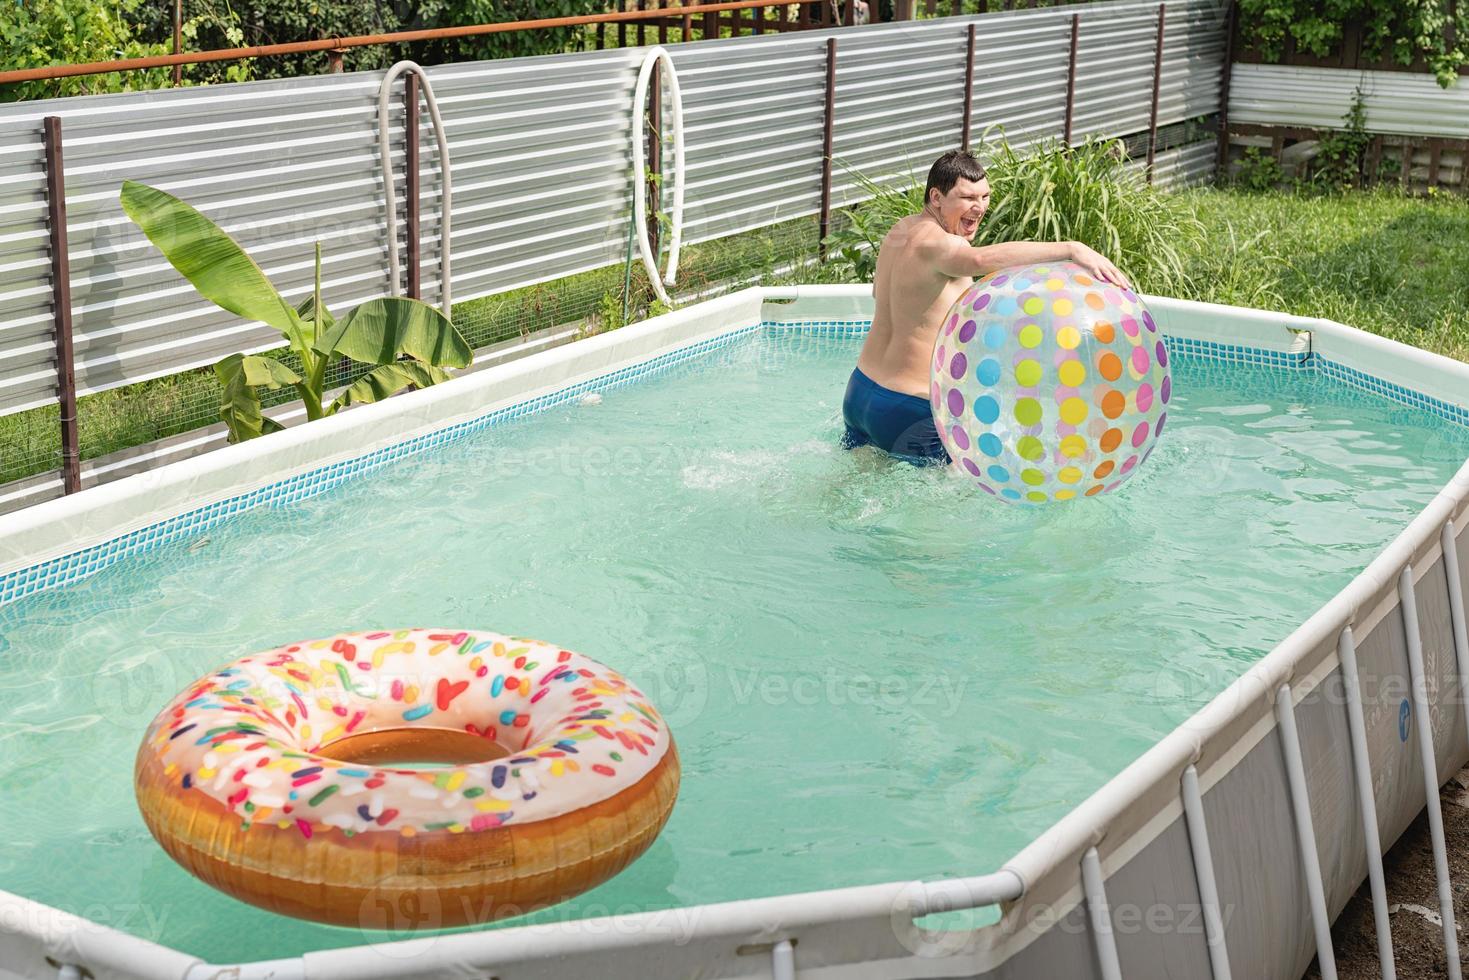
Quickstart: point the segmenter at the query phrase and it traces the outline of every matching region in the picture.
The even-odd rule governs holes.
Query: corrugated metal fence
[[[43,118],[61,117],[77,394],[86,394],[210,364],[227,353],[279,346],[276,331],[223,313],[198,297],[122,213],[117,194],[125,178],[149,183],[183,197],[235,235],[288,297],[304,296],[310,285],[313,241],[323,241],[324,295],[335,309],[387,292],[383,172],[378,157],[376,102],[382,73],[373,72],[17,104],[0,113],[0,416],[57,403],[58,384]],[[861,197],[857,174],[884,181],[919,169],[960,140],[966,95],[964,63],[973,25],[972,131],[998,125],[1018,143],[1064,132],[1072,19],[1079,18],[1072,137],[1133,135],[1149,129],[1160,4],[1117,2],[704,42],[670,48],[683,87],[687,148],[686,242],[710,240],[820,211],[828,39],[836,38],[831,201],[835,207]],[[632,95],[641,48],[442,66],[429,71],[447,129],[454,176],[453,291],[457,302],[616,263],[624,254],[629,216]],[[1212,0],[1175,0],[1166,7],[1156,125],[1165,126],[1218,111],[1225,38],[1222,8]],[[439,161],[427,118],[421,120],[423,298],[437,299]],[[1159,179],[1211,172],[1208,143],[1158,156]],[[403,183],[404,112],[398,96],[390,123],[396,181]]]
[[[1339,129],[1357,91],[1362,94],[1366,130],[1373,133],[1469,138],[1469,86],[1462,81],[1447,89],[1440,87],[1432,74],[1238,63],[1233,69],[1229,111],[1231,122],[1259,125],[1329,129]]]

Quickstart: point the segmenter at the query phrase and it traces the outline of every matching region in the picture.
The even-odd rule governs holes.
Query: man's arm
[[[1011,242],[975,247],[967,244],[957,236],[937,233],[924,251],[941,273],[951,277],[980,277],[1009,266],[1058,261],[1074,261],[1095,278],[1129,288],[1130,284],[1112,262],[1082,243],[1076,242]]]

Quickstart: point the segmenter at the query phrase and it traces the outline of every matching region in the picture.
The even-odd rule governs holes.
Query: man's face
[[[991,191],[988,179],[982,178],[976,182],[961,177],[946,195],[939,196],[936,190],[930,193],[941,224],[950,233],[958,235],[968,241],[972,241],[989,204]]]

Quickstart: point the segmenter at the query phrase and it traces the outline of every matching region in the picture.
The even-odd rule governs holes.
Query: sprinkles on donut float
[[[339,635],[245,656],[192,684],[153,720],[136,757],[135,790],[144,821],[168,854],[201,880],[243,900],[280,913],[340,925],[368,925],[405,899],[430,912],[423,929],[460,925],[516,915],[571,897],[615,875],[649,846],[668,819],[678,790],[679,764],[671,734],[645,695],[614,671],[586,657],[542,642],[480,631],[415,629]],[[407,763],[448,763],[430,768],[409,768]]]

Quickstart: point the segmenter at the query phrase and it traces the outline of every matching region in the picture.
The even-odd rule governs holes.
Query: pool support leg
[[[1392,934],[1386,897],[1379,826],[1375,803],[1370,759],[1366,738],[1354,636],[1351,626],[1346,626],[1338,638],[1338,653],[1344,683],[1355,789],[1357,793],[1365,846],[1380,968],[1382,980],[1396,980]]]
[[[1123,980],[1097,849],[1093,846],[1086,851],[1082,861],[1082,874],[1084,891],[1095,951],[1103,980]]]
[[[1282,684],[1277,691],[1275,709],[1281,740],[1297,836],[1298,851],[1301,857],[1316,943],[1319,968],[1323,980],[1336,980],[1337,975],[1330,929],[1330,919],[1326,908],[1319,857],[1316,844],[1308,791],[1293,706],[1293,696],[1289,684]]]
[[[1186,823],[1203,913],[1212,980],[1232,980],[1211,852],[1195,765],[1189,765],[1182,775],[1182,795]]]
[[[1457,548],[1455,523],[1451,520],[1446,522],[1441,532],[1441,546],[1443,551],[1451,621],[1461,698],[1469,697],[1469,628],[1466,624],[1463,586]],[[1469,706],[1465,706],[1464,719],[1467,731],[1469,729]],[[1469,151],[1466,151],[1465,169],[1469,171]]]
[[[1437,764],[1433,736],[1412,567],[1411,562],[1399,575],[1399,595],[1406,637],[1413,707],[1422,763],[1427,812],[1434,860],[1448,974],[1449,980],[1461,980],[1455,916],[1438,788]]]
[[[796,980],[796,972],[795,968],[793,942],[787,938],[775,943],[772,949],[772,963],[771,968],[772,980]]]

